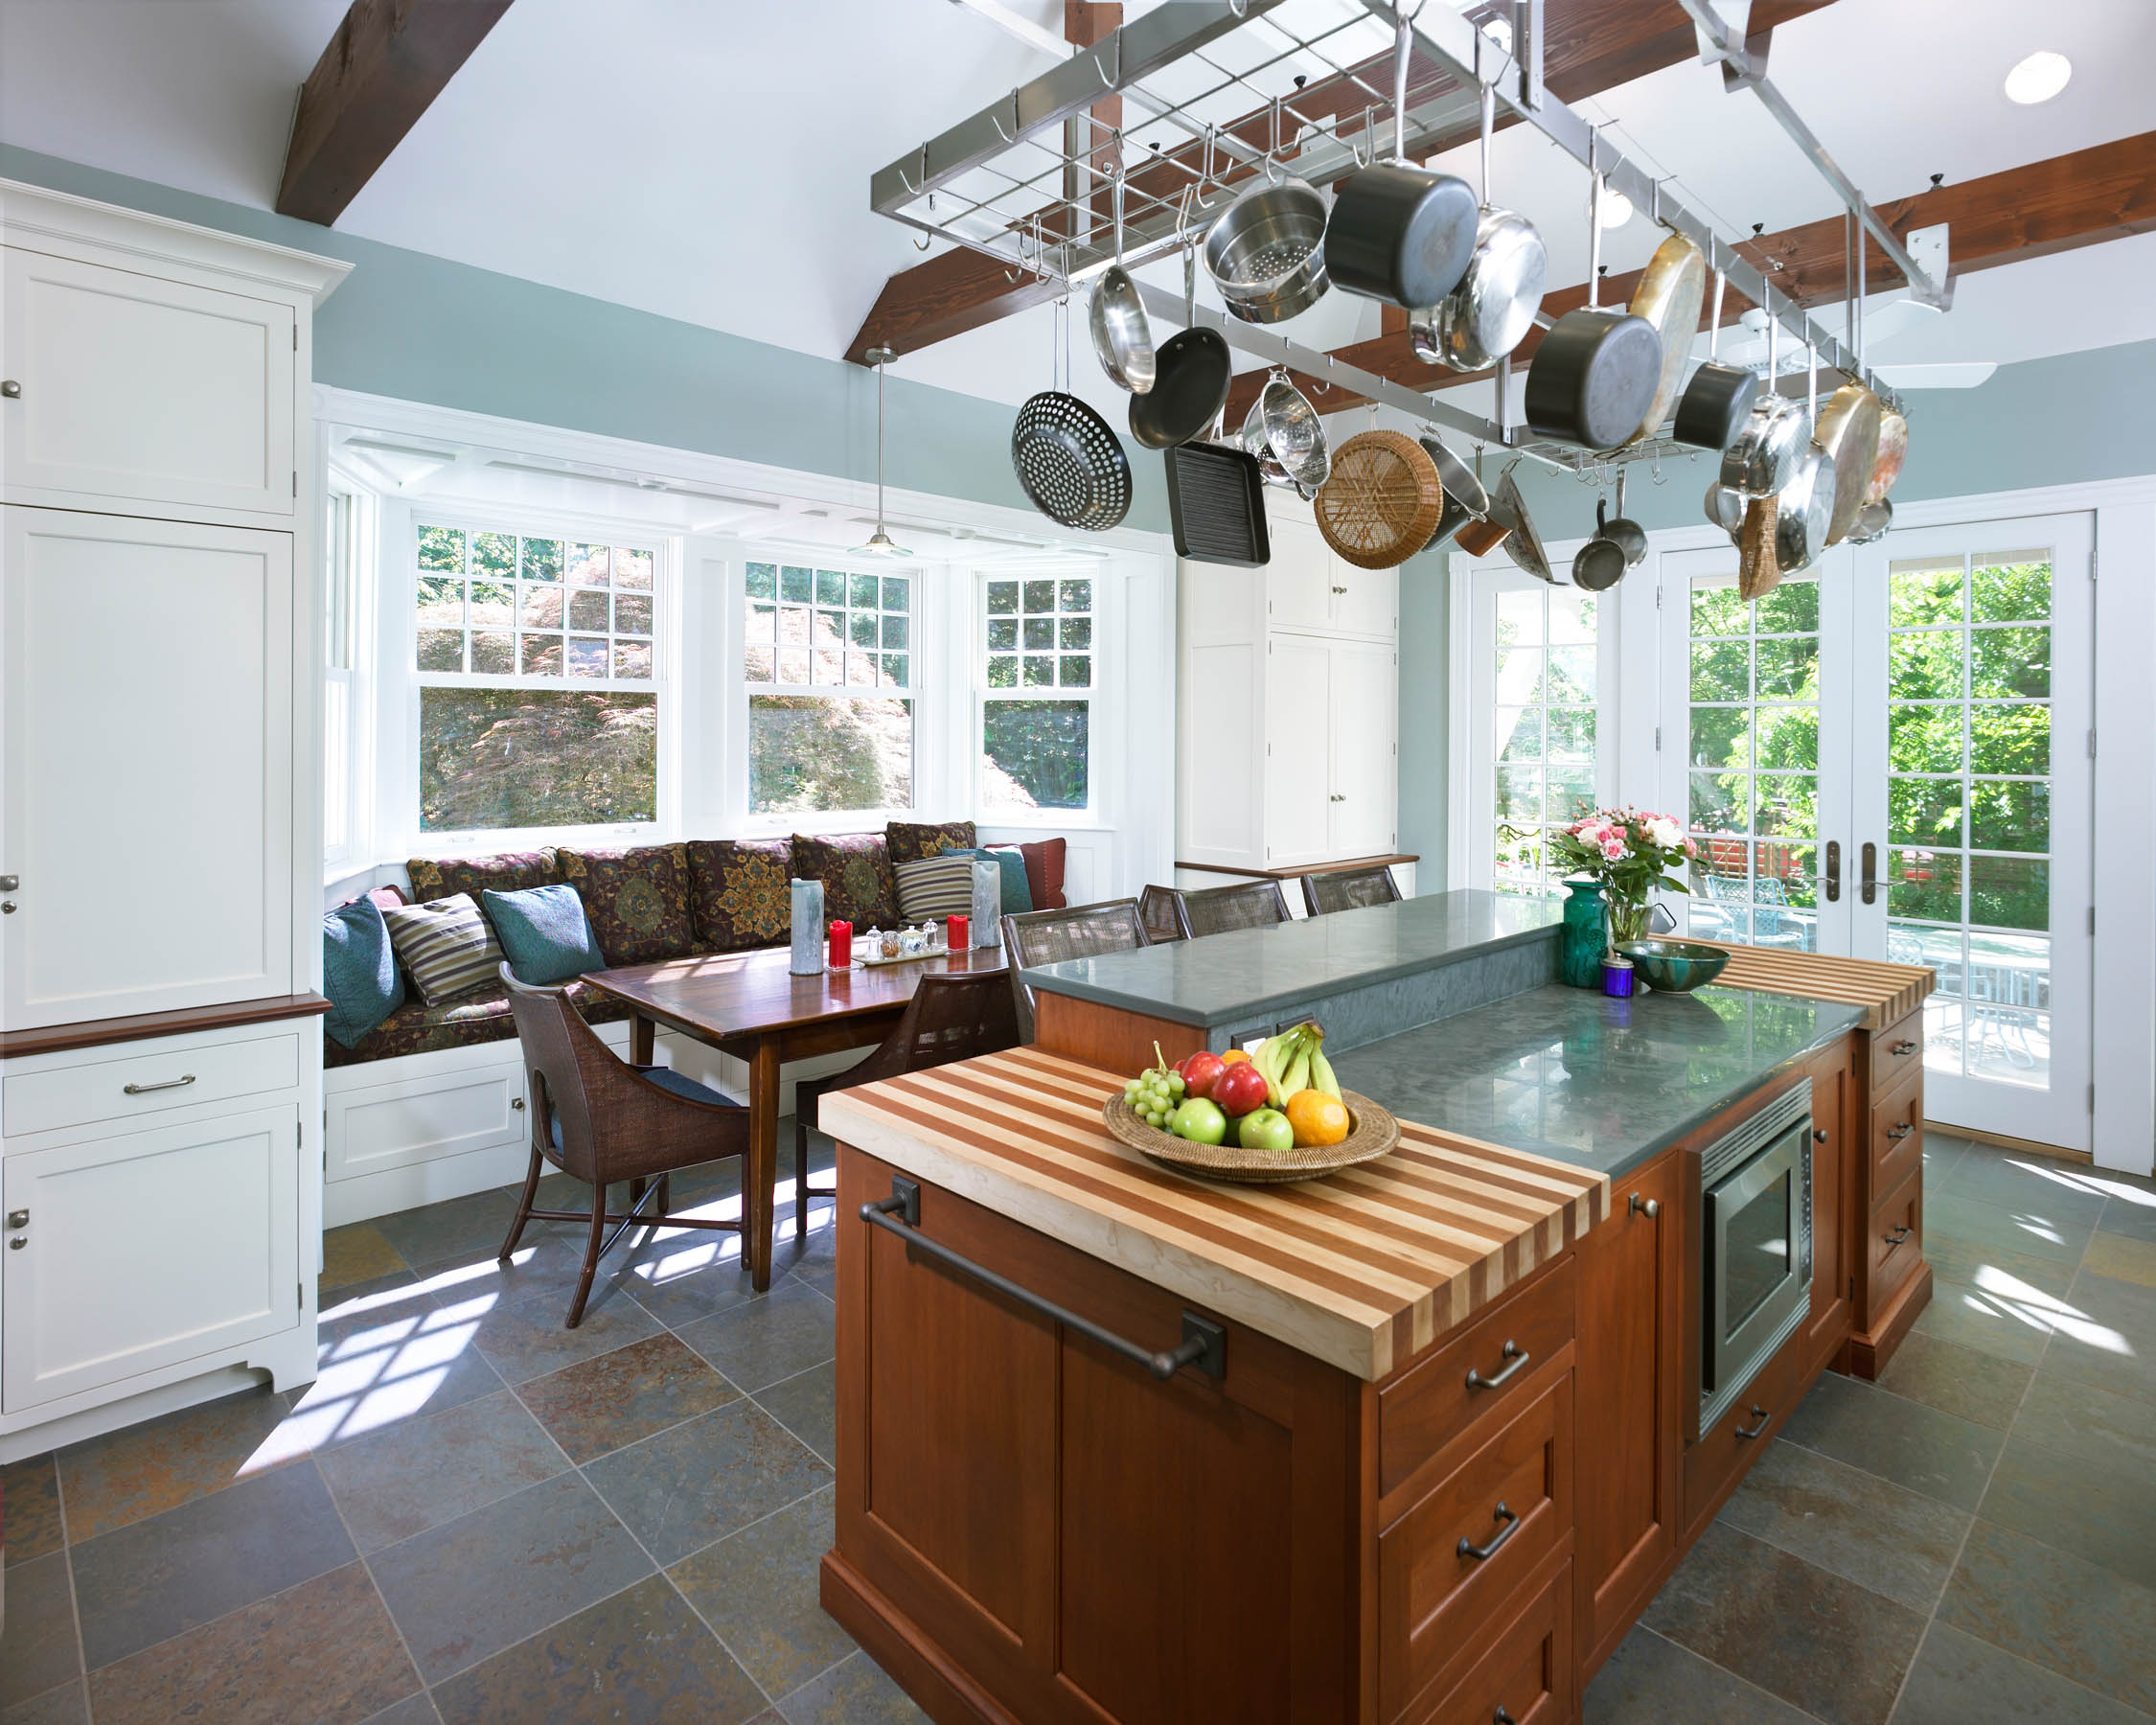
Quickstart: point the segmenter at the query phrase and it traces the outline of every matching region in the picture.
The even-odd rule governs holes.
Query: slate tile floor
[[[917,1710],[816,1606],[815,1562],[831,1539],[833,1263],[829,1203],[815,1205],[806,1250],[793,1246],[785,1168],[773,1290],[753,1296],[729,1239],[681,1231],[616,1252],[578,1332],[560,1327],[580,1254],[573,1228],[534,1226],[511,1269],[493,1263],[514,1193],[486,1193],[333,1231],[327,1241],[319,1380],[288,1395],[254,1392],[5,1469],[9,1533],[0,1725],[195,1721],[411,1725],[619,1719],[789,1725],[920,1719]],[[1927,1222],[1940,1274],[1933,1304],[1879,1386],[1826,1376],[1589,1690],[1592,1724],[1984,1725],[2019,1719],[2123,1725],[2156,1716],[2156,1184],[1966,1145],[1936,1132],[1927,1150]],[[739,1196],[730,1172],[677,1184],[677,1196],[723,1214]]]

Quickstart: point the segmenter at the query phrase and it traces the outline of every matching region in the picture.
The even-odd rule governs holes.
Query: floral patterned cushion
[[[889,863],[894,870],[901,864],[936,856],[951,850],[974,848],[977,842],[975,824],[971,819],[938,824],[926,824],[892,821],[886,826],[886,841]]]
[[[325,1066],[330,1069],[515,1038],[516,1032],[509,1001],[497,980],[491,993],[482,988],[429,1007],[414,996],[349,1048],[329,1038],[324,1043]],[[627,1018],[628,1008],[617,1000],[571,983],[568,993],[588,1024],[604,1024]]]
[[[478,905],[483,890],[516,891],[562,881],[557,851],[549,849],[489,855],[409,860],[406,865],[415,901],[425,902],[466,893]]]
[[[677,843],[606,850],[562,849],[558,852],[562,879],[577,887],[592,930],[609,966],[633,965],[684,955],[695,950],[697,944],[689,899],[689,869],[685,845]]]
[[[691,904],[699,949],[719,952],[736,952],[786,943],[790,939],[791,844],[785,839],[762,841],[695,840],[688,843]]]
[[[862,834],[814,838],[795,834],[791,840],[793,878],[821,880],[824,887],[826,919],[851,921],[859,932],[872,927],[892,928],[899,920],[895,878],[883,834]]]

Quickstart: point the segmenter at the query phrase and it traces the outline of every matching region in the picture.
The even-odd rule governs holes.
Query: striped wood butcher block
[[[1379,1381],[1594,1226],[1608,1210],[1608,1181],[1582,1168],[1402,1121],[1400,1146],[1383,1159],[1305,1183],[1236,1186],[1189,1178],[1154,1164],[1106,1132],[1101,1106],[1125,1082],[1118,1074],[1026,1046],[825,1095],[818,1124],[840,1141],[1368,1381]]]
[[[1867,1014],[1860,1027],[1869,1032],[1881,1029],[1918,1008],[1936,987],[1936,972],[1929,967],[1708,941],[1732,954],[1716,980],[1717,985],[1822,1000],[1861,1007]]]

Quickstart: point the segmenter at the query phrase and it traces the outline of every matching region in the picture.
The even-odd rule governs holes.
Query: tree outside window
[[[1095,579],[1089,574],[991,575],[980,582],[979,772],[982,812],[1021,816],[1040,811],[1086,810],[1090,802],[1090,727],[1096,644]]]

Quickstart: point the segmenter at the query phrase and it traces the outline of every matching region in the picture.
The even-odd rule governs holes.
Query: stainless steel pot
[[[1322,196],[1305,181],[1291,177],[1258,182],[1240,195],[1214,223],[1204,242],[1204,261],[1228,310],[1243,321],[1263,325],[1285,321],[1317,304],[1329,288],[1324,247],[1327,214]]]
[[[1806,446],[1788,483],[1778,493],[1775,536],[1775,561],[1780,575],[1789,576],[1801,572],[1815,562],[1825,547],[1834,506],[1836,480],[1834,459],[1814,446]]]
[[[1490,154],[1495,95],[1493,84],[1481,87],[1480,163],[1482,193],[1473,252],[1461,280],[1435,309],[1410,312],[1410,333],[1419,357],[1464,373],[1485,369],[1516,348],[1532,325],[1547,284],[1547,247],[1534,224],[1520,214],[1493,205],[1490,189]]]
[[[1749,497],[1774,495],[1787,484],[1810,437],[1810,417],[1800,404],[1778,392],[1778,322],[1769,310],[1769,351],[1767,370],[1750,418],[1734,443],[1724,450],[1720,470],[1721,482]]]
[[[1243,439],[1270,477],[1274,471],[1281,476],[1277,482],[1314,492],[1330,474],[1329,449],[1321,421],[1309,401],[1292,384],[1284,369],[1275,366],[1246,419]]]
[[[1470,522],[1480,522],[1487,515],[1490,499],[1478,475],[1463,462],[1452,453],[1434,433],[1426,430],[1417,440],[1436,468],[1446,497],[1438,525],[1424,549],[1439,546]]]

